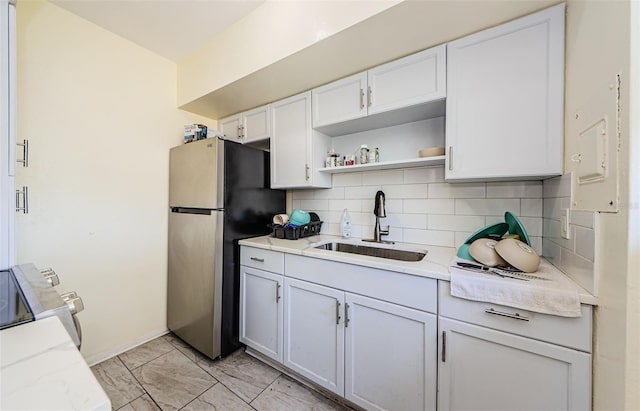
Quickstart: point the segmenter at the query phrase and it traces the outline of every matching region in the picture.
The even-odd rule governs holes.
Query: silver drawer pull
[[[529,321],[529,317],[523,316],[517,313],[514,314],[498,311],[492,308],[488,309],[485,309],[485,313],[502,316],[506,317],[523,321]]]
[[[253,261],[255,261],[263,263],[264,261],[264,259],[262,258],[255,257],[251,257],[249,258]]]

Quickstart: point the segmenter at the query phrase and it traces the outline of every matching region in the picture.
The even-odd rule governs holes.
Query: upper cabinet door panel
[[[533,178],[562,174],[563,142],[563,89],[564,51],[564,4],[475,34],[448,44],[446,121],[447,155],[446,178],[450,180],[512,178],[516,177]]]
[[[311,150],[310,143],[310,91],[271,104],[271,117],[272,134],[271,143],[271,188],[301,187],[310,185],[310,167],[308,159]]]
[[[248,143],[266,139],[270,137],[271,130],[270,123],[269,105],[266,105],[243,113],[242,117],[242,143]]]
[[[218,121],[218,130],[223,134],[225,139],[237,142],[241,142],[240,133],[240,127],[242,124],[242,116],[239,114]]]
[[[367,83],[367,73],[363,72],[312,90],[313,127],[315,128],[363,117],[367,115],[366,97]]]
[[[368,115],[374,114],[445,98],[446,94],[446,45],[441,45],[374,68],[368,71]]]

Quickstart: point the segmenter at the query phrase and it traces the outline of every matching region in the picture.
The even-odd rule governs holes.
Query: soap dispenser
[[[344,208],[341,220],[340,227],[341,234],[343,238],[350,238],[351,236],[351,227],[352,229],[350,216],[347,208]]]

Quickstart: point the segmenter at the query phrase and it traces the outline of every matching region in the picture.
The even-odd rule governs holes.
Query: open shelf
[[[445,155],[441,156],[437,156],[420,158],[415,158],[391,161],[380,162],[376,163],[359,164],[351,166],[346,166],[323,168],[318,169],[319,172],[334,174],[335,173],[339,173],[363,171],[369,171],[391,169],[406,168],[426,166],[435,166],[444,165],[445,161]]]

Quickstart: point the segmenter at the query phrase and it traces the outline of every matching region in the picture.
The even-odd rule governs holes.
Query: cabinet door
[[[346,338],[345,361],[345,398],[367,409],[390,410],[436,410],[437,324],[435,315],[360,296],[346,293],[345,331]]]
[[[441,337],[439,341],[441,357],[438,374],[438,408],[442,410],[591,410],[591,355],[582,352],[458,321],[440,317],[439,322]]]
[[[441,45],[377,67],[368,71],[368,115],[380,113],[431,101],[446,98],[446,47]]]
[[[272,136],[270,153],[271,159],[271,188],[305,187],[311,184],[311,171],[309,162],[310,152],[310,120],[311,96],[310,92],[306,92],[272,104],[271,115]]]
[[[241,265],[240,276],[240,341],[255,350],[279,362],[283,361],[283,343],[282,339],[283,331],[283,309],[282,294],[283,276],[247,267]]]
[[[543,11],[478,33],[450,43],[447,47],[447,74],[446,129],[447,155],[445,172],[447,180],[494,179],[521,177],[529,179],[562,174],[563,168],[563,135],[564,3]]]
[[[367,114],[366,98],[367,82],[367,73],[363,72],[312,90],[313,105],[313,127],[316,128],[327,125],[334,124],[366,116]]]
[[[339,395],[344,395],[344,331],[342,315],[342,308],[344,304],[344,293],[334,289],[288,278],[285,278],[285,308],[284,365],[313,382]]]
[[[242,118],[241,132],[242,136],[242,143],[248,143],[266,139],[270,137],[271,129],[270,124],[269,105],[266,105],[243,113]]]
[[[218,121],[218,131],[222,133],[225,139],[237,142],[241,142],[241,134],[242,116],[239,114]]]

